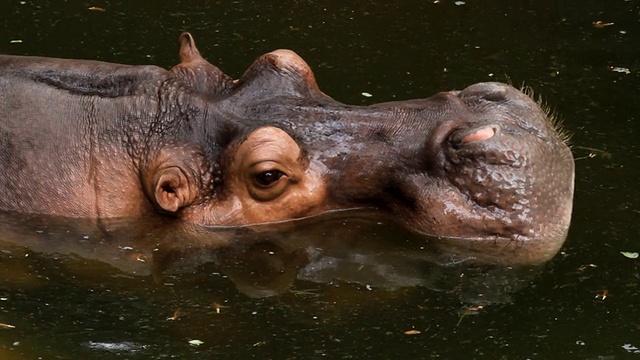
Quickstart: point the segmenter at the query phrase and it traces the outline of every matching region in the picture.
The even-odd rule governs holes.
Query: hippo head
[[[566,237],[572,207],[574,164],[570,150],[545,111],[528,96],[512,87],[501,83],[478,83],[460,91],[445,91],[425,99],[383,103],[369,106],[354,106],[342,104],[321,92],[308,65],[296,54],[287,50],[278,50],[260,57],[238,80],[233,80],[201,57],[190,35],[182,34],[181,64],[171,69],[206,106],[206,123],[197,136],[204,148],[224,148],[203,166],[207,181],[199,180],[195,190],[184,196],[161,181],[154,183],[162,196],[163,189],[176,198],[190,200],[171,207],[182,219],[207,225],[240,225],[282,221],[340,209],[373,208],[381,214],[390,216],[407,228],[417,233],[463,241],[525,241],[549,238],[555,251]]]

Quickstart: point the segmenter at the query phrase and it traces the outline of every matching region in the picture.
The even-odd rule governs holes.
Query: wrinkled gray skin
[[[0,189],[3,194],[0,209],[75,217],[110,218],[161,214],[202,225],[243,225],[305,217],[332,210],[371,207],[413,231],[432,236],[447,249],[480,253],[492,251],[528,264],[546,261],[556,253],[566,237],[572,209],[574,166],[572,154],[541,108],[524,93],[502,83],[478,83],[460,91],[441,92],[429,98],[361,106],[345,105],[321,93],[307,64],[291,51],[279,50],[262,56],[236,81],[202,58],[189,34],[181,35],[181,63],[169,71],[153,66],[128,66],[90,61],[8,56],[0,56]],[[278,159],[268,162],[277,168],[260,167],[260,172],[246,172],[243,167],[243,144],[249,144],[252,152],[273,138],[282,156],[299,153],[282,169]],[[271,191],[272,184],[283,187],[283,193],[260,195],[260,191]]]

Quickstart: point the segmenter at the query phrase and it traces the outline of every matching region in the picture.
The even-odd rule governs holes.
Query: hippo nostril
[[[504,91],[491,91],[493,92],[489,92],[482,94],[481,98],[488,101],[494,102],[498,102],[506,100],[506,92]]]
[[[466,143],[470,142],[487,140],[495,135],[495,131],[493,127],[487,127],[480,129],[462,138],[461,143]]]
[[[511,88],[506,85],[498,83],[479,83],[470,86],[460,92],[459,96],[462,98],[476,98],[491,102],[499,102],[507,100],[510,89]]]
[[[484,141],[490,139],[497,133],[498,129],[498,125],[487,125],[484,126],[468,129],[461,130],[457,131],[451,135],[450,139],[451,143],[455,146],[460,146],[468,143]]]

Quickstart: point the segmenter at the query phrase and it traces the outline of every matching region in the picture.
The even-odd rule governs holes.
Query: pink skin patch
[[[466,143],[478,141],[483,141],[488,139],[494,136],[495,135],[495,131],[493,127],[489,126],[488,126],[466,136],[461,140],[461,143]]]

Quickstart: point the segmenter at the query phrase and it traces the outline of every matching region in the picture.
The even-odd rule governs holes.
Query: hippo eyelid
[[[248,170],[252,177],[266,172],[272,172],[277,171],[283,173],[285,176],[287,172],[286,170],[286,166],[277,161],[269,160],[265,160],[259,161],[253,163],[248,166]]]

